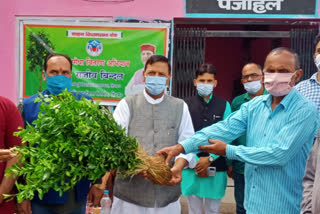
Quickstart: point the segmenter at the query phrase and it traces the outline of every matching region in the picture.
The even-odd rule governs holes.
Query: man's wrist
[[[185,159],[181,157],[182,158],[178,158],[175,162],[173,167],[178,169],[181,170],[186,166],[188,165],[188,161]]]
[[[211,165],[214,161],[214,158],[213,157],[209,155],[208,157],[208,161]]]
[[[94,184],[95,187],[101,190],[105,190],[106,189],[106,185],[102,184]]]
[[[177,144],[176,147],[177,147],[177,151],[180,153],[184,153],[185,152],[184,148],[181,144]]]

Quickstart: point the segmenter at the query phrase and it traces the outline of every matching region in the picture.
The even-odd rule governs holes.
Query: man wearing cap
[[[145,85],[143,81],[143,72],[144,68],[140,68],[142,69],[137,70],[129,82],[125,89],[125,94],[126,96],[135,94],[143,91],[145,86]],[[145,66],[146,62],[149,58],[150,56],[154,55],[157,47],[151,44],[143,44],[140,46],[141,56],[141,60],[144,66]]]

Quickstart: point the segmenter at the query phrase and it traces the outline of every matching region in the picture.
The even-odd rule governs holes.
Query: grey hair
[[[299,70],[301,68],[300,66],[300,62],[298,54],[296,52],[289,48],[283,47],[279,47],[274,49],[268,54],[268,56],[272,54],[280,54],[284,52],[288,52],[292,54],[295,58],[295,70]]]

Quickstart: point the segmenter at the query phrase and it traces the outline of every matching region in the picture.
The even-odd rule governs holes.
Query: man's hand
[[[182,179],[181,171],[183,170],[176,168],[178,167],[173,167],[172,169],[171,167],[172,177],[170,181],[169,180],[169,185],[172,186],[174,186],[180,183]]]
[[[232,166],[228,166],[227,171],[227,173],[228,177],[233,178],[233,170]]]
[[[199,149],[200,150],[204,152],[211,153],[222,156],[226,155],[226,150],[227,144],[224,142],[219,140],[215,140],[209,139],[209,143],[210,141],[211,145],[200,146]]]
[[[91,202],[93,206],[100,206],[100,201],[102,198],[104,194],[104,189],[96,187],[95,185],[92,185],[88,194],[88,201]]]
[[[30,200],[25,200],[20,203],[17,203],[16,206],[16,210],[17,214],[31,214],[32,212],[31,208],[31,204]]]
[[[10,150],[12,149],[0,149],[0,162],[3,162],[8,160],[16,156],[16,154],[15,154]]]
[[[175,162],[174,166],[171,169],[172,174],[172,178],[168,184],[173,186],[179,184],[181,182],[182,178],[181,172],[184,167],[188,164],[187,160],[186,160],[182,158],[178,158]]]
[[[184,147],[183,149],[182,145],[178,144],[173,146],[162,148],[164,149],[159,150],[156,154],[158,155],[162,155],[167,159],[165,160],[167,165],[169,165],[170,162],[172,158],[184,152]]]
[[[200,157],[200,158],[196,165],[194,169],[198,175],[203,173],[203,171],[207,171],[207,169],[210,165],[210,163],[208,159],[208,157]]]
[[[197,173],[198,176],[204,178],[204,177],[208,177],[209,175],[209,174],[208,170],[203,170],[205,171],[201,171],[200,173]]]
[[[146,170],[143,171],[138,174],[138,175],[144,178],[144,179],[148,179],[148,174]]]

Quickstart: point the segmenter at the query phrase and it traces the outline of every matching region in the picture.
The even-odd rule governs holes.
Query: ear
[[[214,80],[214,88],[216,88],[218,84],[218,81],[216,80]]]
[[[171,74],[169,74],[166,82],[166,85],[169,85],[171,77]]]
[[[145,69],[143,72],[143,81],[145,84],[146,79],[145,74]]]
[[[43,71],[41,75],[44,82],[45,80],[46,82],[46,77],[44,72],[46,71]]]
[[[194,86],[197,87],[197,82],[195,78],[193,81]]]
[[[298,69],[293,77],[292,82],[292,86],[300,80],[303,74],[303,70],[301,69],[299,69],[299,71]]]

